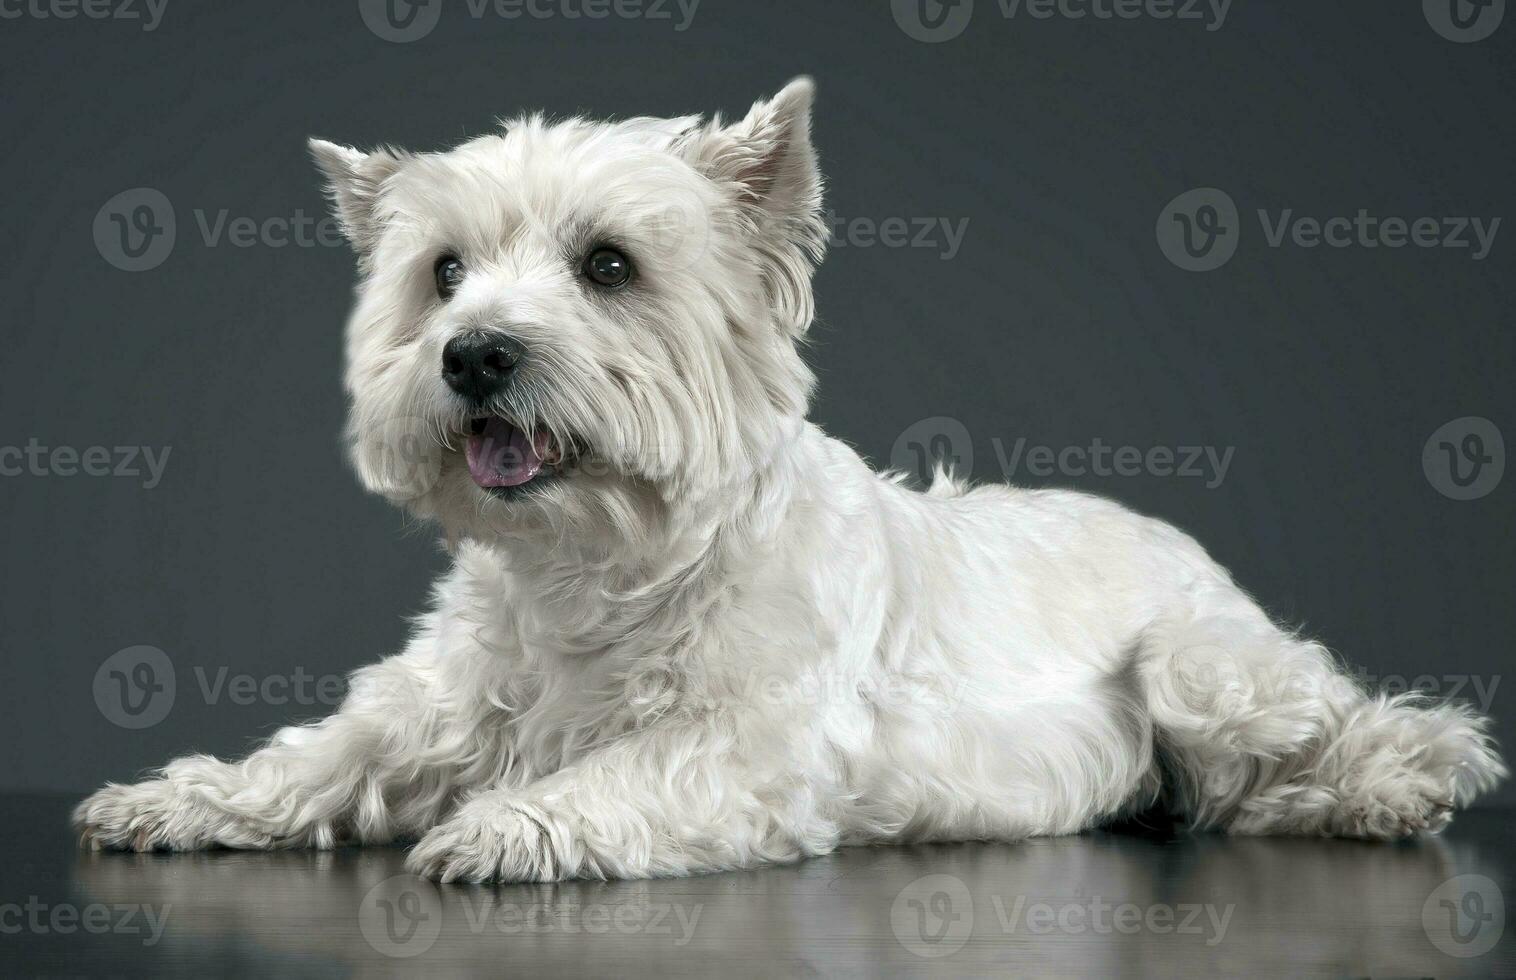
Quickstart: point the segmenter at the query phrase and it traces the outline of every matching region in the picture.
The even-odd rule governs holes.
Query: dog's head
[[[311,146],[346,234],[360,257],[361,284],[348,332],[349,445],[365,485],[464,536],[635,522],[635,516],[701,501],[748,481],[797,435],[813,380],[796,348],[813,315],[810,275],[825,245],[820,180],[809,134],[813,85],[800,78],[732,124],[690,117],[605,123],[524,118],[444,153],[363,152],[313,139]]]

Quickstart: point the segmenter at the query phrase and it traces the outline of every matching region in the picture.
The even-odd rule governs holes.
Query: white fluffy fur
[[[456,560],[405,652],[358,672],[343,708],[320,723],[285,729],[243,762],[184,757],[144,784],[107,786],[79,806],[75,820],[90,845],[142,849],[317,847],[418,838],[410,867],[445,880],[675,875],[797,859],[849,844],[1065,835],[1164,798],[1196,825],[1238,832],[1395,837],[1444,827],[1451,810],[1505,775],[1482,719],[1461,706],[1368,695],[1348,680],[1325,650],[1278,627],[1192,539],[1168,525],[1082,493],[987,486],[970,490],[942,476],[926,494],[870,471],[852,450],[805,421],[812,379],[796,348],[812,318],[810,274],[824,247],[820,179],[809,135],[812,86],[802,78],[737,122],[640,119],[617,123],[523,119],[443,154],[368,153],[312,142],[364,272],[349,332],[350,443],[364,482],[441,526]],[[490,497],[470,480],[458,446],[466,411],[438,376],[441,346],[460,329],[505,328],[529,348],[531,372],[499,409],[590,447],[582,471],[515,502]],[[591,289],[576,272],[584,249],[607,239],[624,246],[640,271],[634,286],[613,295]],[[451,302],[438,302],[430,269],[443,250],[463,256],[469,275]],[[419,427],[435,451],[396,465],[393,435]]]

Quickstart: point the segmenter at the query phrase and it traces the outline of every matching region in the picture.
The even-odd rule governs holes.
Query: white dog
[[[1325,649],[1278,627],[1192,539],[1168,525],[1079,492],[962,486],[942,474],[925,494],[870,471],[854,452],[805,420],[813,378],[797,350],[814,315],[810,276],[825,247],[820,178],[810,138],[811,82],[801,78],[733,124],[690,118],[603,123],[525,118],[445,153],[368,152],[311,142],[363,274],[348,334],[349,443],[365,484],[441,525],[456,560],[405,652],[357,673],[342,709],[320,723],[284,729],[243,762],[183,757],[143,784],[107,786],[79,806],[75,819],[89,846],[144,849],[317,847],[418,838],[409,867],[445,881],[676,875],[786,861],[862,843],[1020,838],[1076,832],[1162,800],[1198,828],[1390,838],[1442,829],[1453,810],[1506,774],[1483,719],[1461,706],[1368,695],[1348,680]]]

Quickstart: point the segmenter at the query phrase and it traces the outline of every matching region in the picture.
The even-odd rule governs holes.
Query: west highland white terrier
[[[364,484],[441,527],[455,560],[405,651],[356,673],[342,708],[321,722],[284,729],[242,762],[183,757],[137,785],[109,785],[79,805],[74,818],[87,846],[135,849],[322,847],[416,839],[408,867],[444,881],[679,875],[789,861],[860,843],[1020,839],[1077,832],[1161,802],[1199,829],[1391,839],[1443,829],[1453,811],[1506,774],[1483,718],[1461,705],[1367,694],[1322,647],[1277,626],[1188,535],[1082,492],[963,485],[944,473],[923,493],[870,469],[853,450],[806,421],[814,379],[798,350],[814,315],[811,276],[826,243],[821,180],[810,137],[813,85],[802,77],[740,119],[520,120],[444,153],[368,152],[311,141],[362,274],[346,340],[351,455]]]

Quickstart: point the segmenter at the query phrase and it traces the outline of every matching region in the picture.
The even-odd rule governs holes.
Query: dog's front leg
[[[359,671],[339,712],[315,724],[281,729],[266,745],[241,761],[227,762],[203,755],[180,758],[163,767],[154,779],[131,785],[110,784],[78,805],[73,818],[84,845],[96,848],[190,850],[217,846],[250,849],[311,846],[327,848],[343,840],[378,842],[431,826],[454,791],[457,772],[429,761],[428,746],[446,739],[424,650],[416,650]],[[474,726],[476,719],[456,718],[458,725]]]
[[[410,870],[442,881],[544,881],[574,878],[638,878],[680,875],[786,861],[831,850],[837,843],[836,826],[815,810],[815,795],[790,774],[772,745],[763,759],[752,758],[736,746],[754,743],[733,732],[731,718],[725,721],[666,723],[621,737],[549,776],[521,788],[499,787],[475,796],[424,837],[408,858]]]

